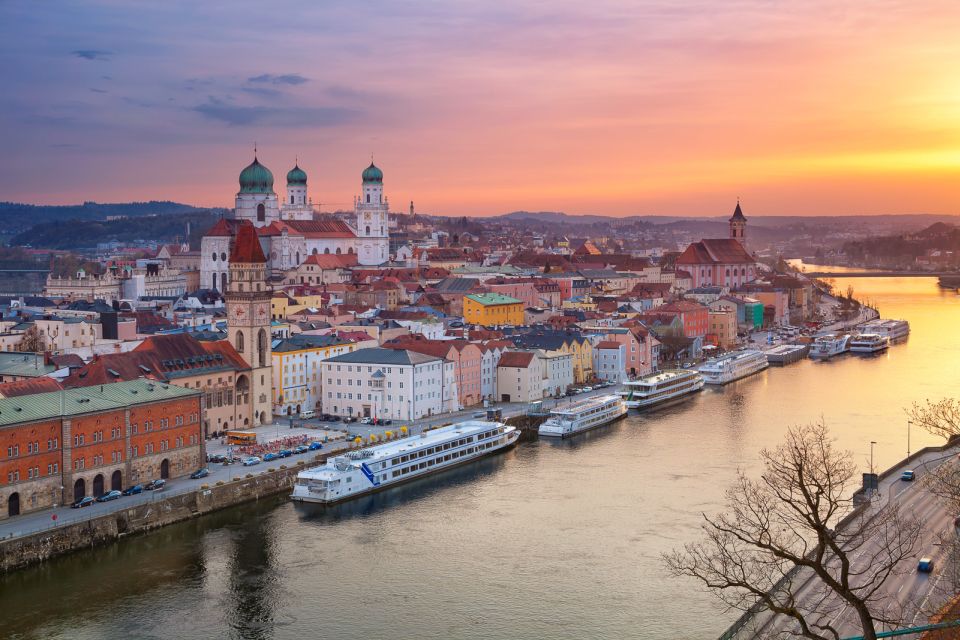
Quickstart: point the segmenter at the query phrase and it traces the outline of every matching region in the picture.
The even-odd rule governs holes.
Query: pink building
[[[690,244],[687,248],[676,260],[676,269],[688,272],[691,276],[693,288],[704,286],[723,286],[732,288],[741,286],[756,279],[757,275],[757,265],[745,247],[746,239],[746,219],[743,215],[738,201],[733,217],[729,218],[730,237],[723,239],[706,239]]]
[[[410,334],[383,344],[385,348],[407,350],[443,358],[454,363],[454,375],[457,386],[459,399],[462,407],[470,407],[481,403],[483,399],[482,390],[482,378],[483,350],[476,344],[463,340],[431,340],[417,334]]]

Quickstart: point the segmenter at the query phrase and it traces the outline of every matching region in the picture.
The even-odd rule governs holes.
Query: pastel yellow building
[[[494,325],[509,325],[518,326],[524,324],[524,318],[523,303],[518,299],[495,293],[467,294],[463,300],[463,312],[464,320],[469,323],[487,326]]]
[[[319,376],[321,362],[335,356],[351,352],[358,347],[354,341],[331,336],[298,334],[279,342],[272,349],[273,383],[273,415],[298,415],[306,410],[318,410],[320,406],[321,390],[322,382]]]

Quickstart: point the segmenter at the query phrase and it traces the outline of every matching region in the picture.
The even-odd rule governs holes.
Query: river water
[[[755,471],[759,448],[776,445],[789,425],[824,419],[867,471],[870,440],[876,441],[874,462],[879,470],[906,456],[907,445],[906,407],[915,401],[957,393],[960,380],[960,296],[940,290],[932,278],[838,279],[878,306],[883,316],[908,319],[913,327],[909,340],[876,357],[844,356],[829,362],[808,361],[767,371],[719,390],[708,390],[682,406],[638,416],[564,443],[534,442],[463,468],[332,509],[301,508],[282,497],[232,509],[4,577],[0,583],[0,638],[227,638],[250,639],[355,638],[538,638],[716,638],[738,614],[721,610],[695,583],[668,577],[659,555],[697,537],[700,513],[716,511],[738,468]],[[913,430],[912,450],[938,442],[930,435]]]

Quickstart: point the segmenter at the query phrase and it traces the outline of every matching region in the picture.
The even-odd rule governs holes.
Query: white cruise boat
[[[827,334],[816,338],[810,348],[809,357],[816,359],[823,359],[832,357],[848,351],[849,347],[850,335],[846,334],[839,335],[833,334]]]
[[[638,379],[626,382],[623,387],[618,393],[622,397],[627,408],[642,409],[654,406],[674,399],[693,394],[701,390],[704,384],[703,376],[695,370],[676,369],[649,374]]]
[[[888,349],[890,342],[888,337],[877,334],[868,334],[864,333],[856,336],[851,339],[849,343],[849,350],[854,353],[863,353],[870,354],[880,352]]]
[[[617,395],[603,395],[579,401],[553,410],[550,417],[540,426],[538,432],[540,436],[558,437],[562,438],[572,436],[582,432],[608,424],[622,417],[627,413],[627,409],[622,398]]]
[[[869,334],[876,334],[888,338],[891,343],[908,336],[910,332],[909,322],[905,320],[890,319],[884,320],[878,318],[864,323],[859,326],[860,333]]]
[[[350,451],[327,460],[325,465],[298,473],[291,498],[296,501],[331,504],[370,493],[456,466],[514,445],[521,434],[515,427],[496,422],[472,420],[427,431],[418,436],[413,436],[363,449]]]
[[[703,377],[706,384],[723,385],[754,374],[767,368],[768,364],[766,355],[762,350],[748,349],[727,354],[710,360],[698,368]]]

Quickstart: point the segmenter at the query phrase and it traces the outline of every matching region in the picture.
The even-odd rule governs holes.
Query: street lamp
[[[912,423],[911,419],[907,421],[908,426],[907,441],[907,456],[909,459],[911,446],[910,445],[910,435]]]
[[[871,476],[874,472],[874,446],[876,443],[876,441],[870,441],[870,470]]]

